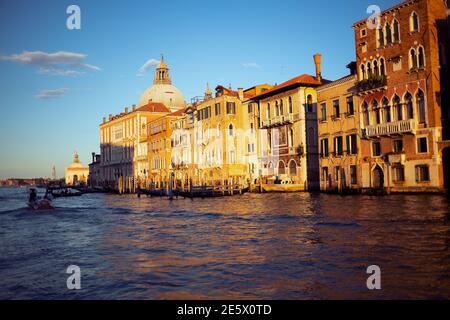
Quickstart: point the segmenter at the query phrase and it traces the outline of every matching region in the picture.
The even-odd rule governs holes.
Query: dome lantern
[[[161,59],[157,67],[155,72],[153,84],[157,85],[158,84],[172,84],[171,81],[169,74],[169,69],[166,63],[165,63],[163,55],[161,53]]]
[[[79,162],[79,157],[77,151],[74,152],[73,163],[79,163],[80,161]]]

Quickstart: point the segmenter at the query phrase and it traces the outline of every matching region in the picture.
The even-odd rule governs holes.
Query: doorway
[[[383,171],[380,166],[376,166],[374,170],[373,171],[373,188],[378,189],[383,189],[384,187],[384,175]]]

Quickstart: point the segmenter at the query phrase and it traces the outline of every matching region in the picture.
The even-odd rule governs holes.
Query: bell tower
[[[160,84],[172,84],[171,81],[169,74],[169,69],[166,63],[165,63],[163,55],[161,53],[161,59],[157,67],[155,72],[153,84],[155,85]]]

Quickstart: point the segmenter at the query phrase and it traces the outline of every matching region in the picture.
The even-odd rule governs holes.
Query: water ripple
[[[25,208],[26,191],[22,189],[0,189],[0,299],[389,299],[450,298],[450,204],[445,196],[419,196],[396,195],[381,198],[365,196],[346,197],[318,194],[251,194],[228,198],[171,201],[155,198],[95,194],[74,198],[55,200],[56,211],[37,213]],[[383,291],[371,292],[366,289],[366,266],[378,264],[383,272]],[[80,265],[82,272],[82,290],[73,292],[66,289],[66,268],[72,264]]]

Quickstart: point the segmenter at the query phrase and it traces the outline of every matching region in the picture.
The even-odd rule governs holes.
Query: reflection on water
[[[424,195],[417,196],[397,195],[381,198],[365,196],[346,197],[318,194],[254,194],[220,199],[176,200],[171,202],[165,199],[94,194],[76,198],[55,200],[56,212],[35,213],[24,208],[25,189],[5,189],[0,189],[0,298],[77,299],[100,298],[131,299],[333,299],[450,298],[450,224],[450,205],[447,197]],[[377,292],[367,291],[365,269],[374,263],[382,268],[382,290]],[[82,273],[82,290],[75,292],[66,290],[66,268],[72,264],[80,266]]]

